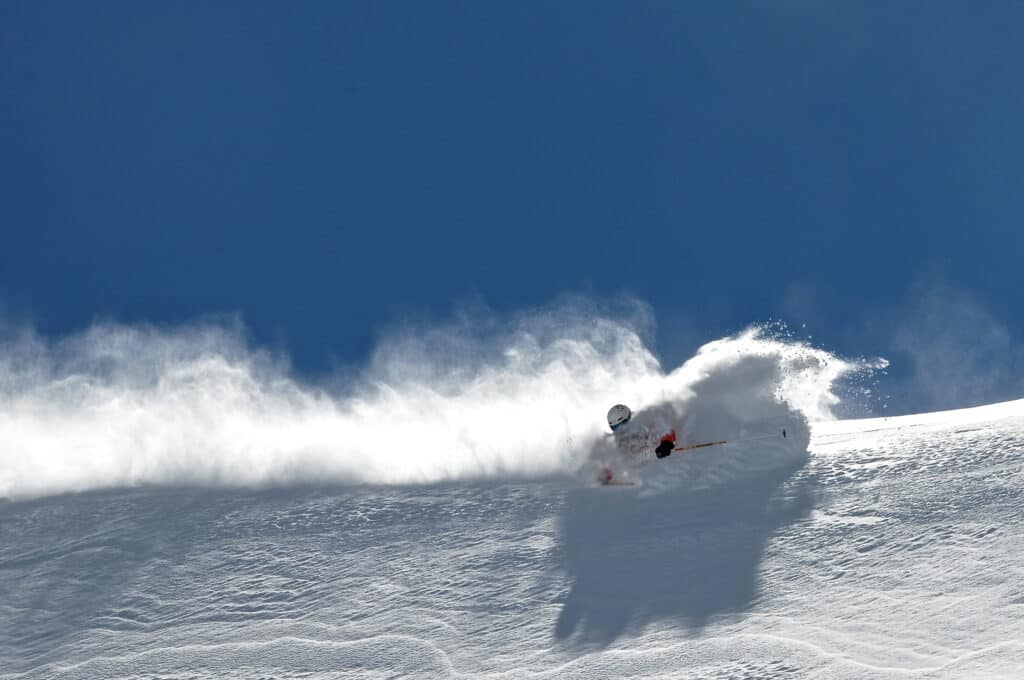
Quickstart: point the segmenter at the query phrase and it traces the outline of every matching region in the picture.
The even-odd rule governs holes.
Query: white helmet
[[[630,409],[626,406],[621,404],[617,404],[608,411],[607,418],[609,426],[613,431],[615,430],[629,421],[632,415]]]

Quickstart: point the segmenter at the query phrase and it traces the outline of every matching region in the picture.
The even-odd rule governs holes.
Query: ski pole
[[[729,443],[729,442],[725,440],[720,440],[722,441],[717,441],[695,444],[677,447],[672,450],[675,451],[683,451],[706,447],[718,445],[723,445]]]
[[[732,443],[738,443],[769,438],[779,437],[779,434],[764,434],[732,440],[722,440],[676,447],[672,451],[682,451],[718,445],[722,445]],[[785,429],[783,429],[780,435],[784,438],[787,437]]]

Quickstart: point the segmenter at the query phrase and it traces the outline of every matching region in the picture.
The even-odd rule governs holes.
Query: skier
[[[639,466],[652,449],[659,460],[669,456],[675,451],[688,451],[733,443],[746,442],[776,437],[780,434],[760,434],[745,436],[739,439],[719,440],[677,446],[677,433],[666,424],[679,417],[678,411],[666,404],[635,414],[625,405],[617,404],[608,411],[607,419],[616,447],[621,455],[620,463],[625,462],[627,468]],[[617,481],[611,468],[606,466],[600,469],[598,480],[603,484],[633,484],[628,481]],[[787,431],[782,427],[780,436],[787,439]]]
[[[608,411],[607,420],[617,449],[621,457],[616,466],[623,463],[627,469],[639,466],[652,450],[659,459],[669,456],[676,446],[676,434],[673,428],[666,431],[662,409],[651,409],[635,414],[625,405],[617,404]],[[598,480],[602,485],[619,484],[632,485],[633,481],[621,480],[616,476],[611,467],[606,465],[599,470]]]
[[[633,456],[653,448],[656,456],[661,459],[669,456],[675,447],[677,438],[674,429],[670,429],[659,437],[658,432],[664,432],[664,428],[657,428],[658,423],[651,422],[640,423],[633,419],[633,413],[628,407],[622,404],[617,404],[608,411],[607,418],[618,448],[628,455]],[[641,418],[649,422],[652,418]],[[653,446],[656,438],[657,445]]]

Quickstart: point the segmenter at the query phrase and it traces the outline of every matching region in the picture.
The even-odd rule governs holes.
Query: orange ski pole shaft
[[[673,451],[682,451],[695,449],[700,448],[726,444],[730,442],[724,440],[717,441],[695,444],[682,446],[674,448]]]
[[[732,443],[737,443],[762,439],[779,437],[779,434],[764,434],[733,440],[723,440],[682,446],[674,448],[673,451],[682,451],[718,445],[722,445]],[[787,437],[785,429],[783,429],[780,435],[784,438]]]

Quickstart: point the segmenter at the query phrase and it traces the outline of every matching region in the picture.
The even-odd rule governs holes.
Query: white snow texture
[[[302,385],[265,354],[248,350],[239,334],[214,325],[174,332],[106,325],[53,345],[26,333],[7,343],[0,353],[0,498],[21,499],[70,491],[145,485],[268,487],[304,483],[410,484],[473,479],[538,477],[572,473],[584,466],[606,432],[603,415],[611,404],[624,401],[635,410],[659,408],[687,416],[687,437],[732,437],[754,428],[792,423],[797,448],[806,448],[806,419],[829,417],[832,382],[855,366],[802,344],[771,339],[756,330],[708,344],[688,363],[666,375],[631,327],[603,318],[589,318],[573,326],[536,315],[506,337],[467,348],[465,338],[453,331],[429,345],[406,338],[385,345],[369,371],[345,391]]]
[[[1024,400],[952,412],[863,420],[833,420],[834,384],[867,366],[754,330],[708,344],[682,366],[666,374],[629,325],[587,317],[569,328],[535,318],[496,338],[471,340],[452,330],[386,342],[370,368],[346,387],[304,385],[266,355],[247,349],[237,333],[208,326],[173,333],[107,325],[56,344],[25,333],[8,341],[0,358],[0,595],[0,678],[624,678],[1019,678],[1024,667]],[[678,422],[686,442],[743,438],[787,429],[788,435],[696,450],[632,469],[634,486],[602,487],[593,482],[592,469],[608,455],[603,414],[616,402]]]

